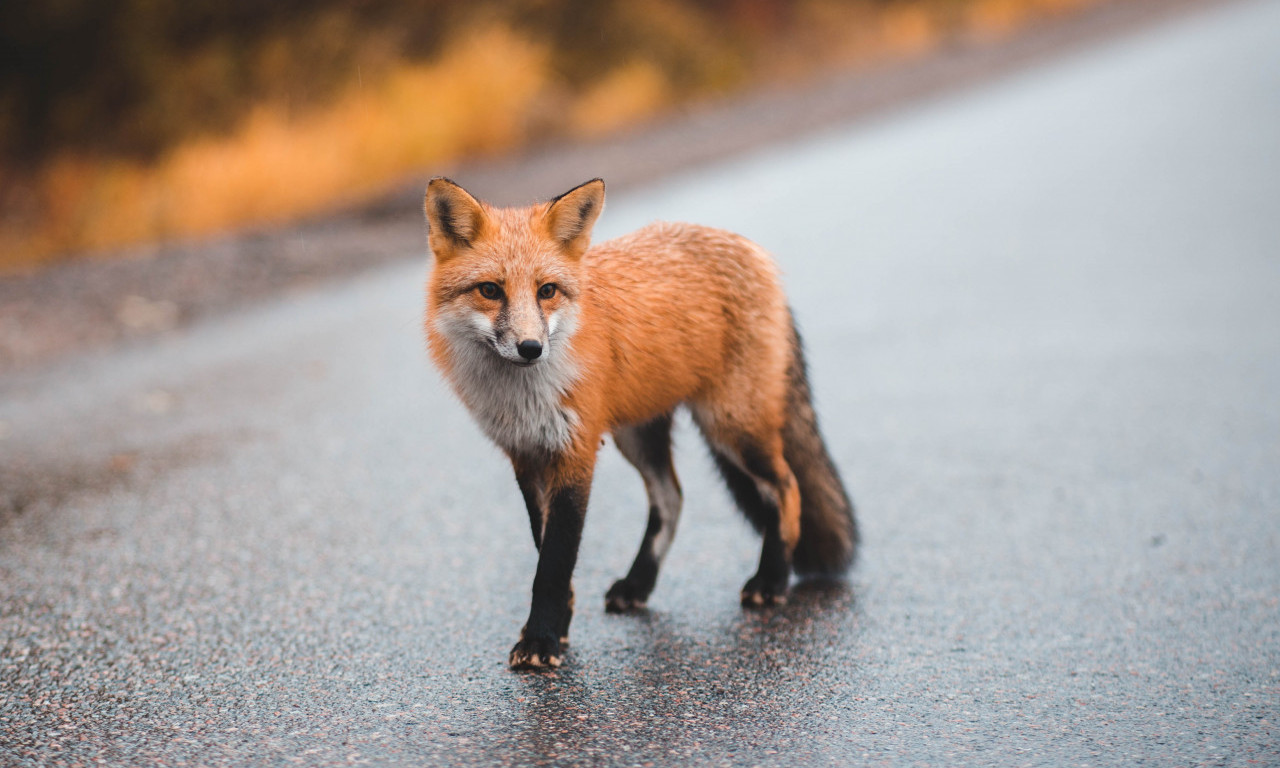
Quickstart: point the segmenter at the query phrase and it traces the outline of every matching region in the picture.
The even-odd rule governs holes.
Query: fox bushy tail
[[[801,339],[792,320],[792,363],[789,369],[788,416],[783,432],[784,457],[798,483],[801,499],[800,535],[793,557],[793,569],[799,576],[818,575],[834,576],[843,573],[854,561],[859,537],[852,504],[820,433],[813,404]]]

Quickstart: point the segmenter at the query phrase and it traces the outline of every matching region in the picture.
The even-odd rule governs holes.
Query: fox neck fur
[[[557,453],[566,449],[572,441],[579,419],[577,413],[564,401],[581,374],[570,343],[574,323],[571,318],[555,318],[541,362],[531,366],[517,366],[496,354],[488,340],[494,331],[481,318],[443,311],[433,324],[440,340],[449,347],[452,363],[448,370],[451,384],[486,435],[509,454],[530,455]]]

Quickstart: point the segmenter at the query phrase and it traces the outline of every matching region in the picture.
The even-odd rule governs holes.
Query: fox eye
[[[541,286],[538,290],[538,297],[541,299],[549,299],[554,297],[557,291],[557,286],[553,283],[548,283]]]
[[[498,299],[501,295],[501,289],[496,283],[490,282],[483,282],[478,285],[477,289],[482,297],[486,299],[493,300]]]

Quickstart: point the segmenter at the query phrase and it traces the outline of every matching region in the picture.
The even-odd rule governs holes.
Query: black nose
[[[518,354],[526,360],[532,361],[540,356],[542,352],[542,346],[540,342],[536,340],[526,340],[518,343],[517,348]]]

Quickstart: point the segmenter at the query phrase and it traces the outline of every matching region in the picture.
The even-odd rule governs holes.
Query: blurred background
[[[550,197],[592,176],[606,178],[611,197],[680,172],[860,120],[1000,76],[1216,0],[354,0],[190,0],[54,0],[36,3],[0,3],[0,376],[122,341],[149,339],[255,302],[345,278],[383,263],[426,255],[420,203],[427,178],[445,173],[495,205],[520,205]]]
[[[0,5],[0,272],[21,271],[75,254],[289,220],[368,202],[452,162],[513,152],[555,140],[594,140],[748,88],[785,87],[817,74],[914,57],[953,43],[1001,39],[1039,20],[1079,11],[1101,0],[471,0],[187,0],[52,0]]]
[[[12,0],[0,3],[0,766],[101,764],[764,765],[1280,764],[1280,160],[1280,3],[1275,0],[437,0]],[[684,418],[675,439],[687,511],[649,613],[606,617],[600,599],[633,555],[646,521],[644,485],[616,450],[601,450],[577,572],[579,607],[570,670],[537,679],[508,675],[504,659],[526,610],[536,559],[509,464],[455,399],[424,353],[421,283],[429,267],[421,206],[426,178],[440,172],[500,205],[542,200],[596,175],[610,184],[600,239],[667,217],[740,231],[777,256],[807,349],[824,434],[858,508],[866,546],[847,585],[802,590],[779,612],[744,615],[735,596],[760,552]]]

